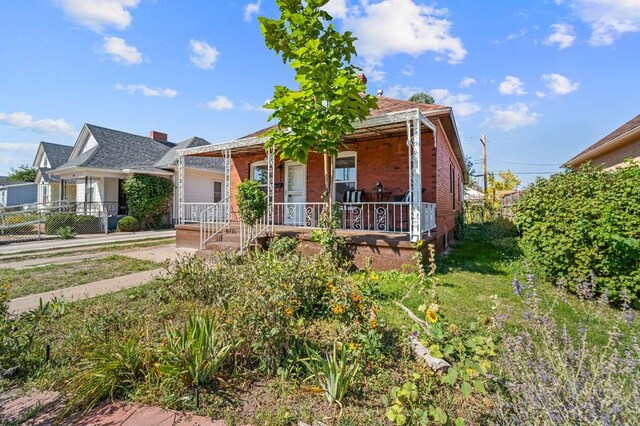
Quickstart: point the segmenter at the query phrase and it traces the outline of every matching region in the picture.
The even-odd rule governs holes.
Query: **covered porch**
[[[209,248],[231,229],[237,229],[237,248],[241,251],[257,239],[278,234],[293,234],[304,240],[312,230],[320,226],[319,221],[325,206],[321,198],[324,187],[323,159],[321,155],[311,153],[306,164],[277,159],[272,150],[265,150],[266,137],[257,136],[215,145],[194,148],[178,151],[177,189],[178,193],[178,236],[189,234],[191,245],[201,249]],[[332,191],[338,206],[339,227],[344,234],[367,245],[381,246],[386,239],[393,247],[402,242],[403,247],[422,239],[429,239],[436,226],[435,183],[435,145],[437,137],[436,127],[416,109],[372,117],[355,125],[357,132],[345,138],[343,147],[333,166],[335,181]],[[185,159],[189,156],[220,157],[224,159],[224,178],[222,200],[217,203],[187,203],[184,199],[185,188],[184,171]],[[268,213],[251,230],[238,222],[235,194],[235,186],[246,178],[261,182],[268,205]]]

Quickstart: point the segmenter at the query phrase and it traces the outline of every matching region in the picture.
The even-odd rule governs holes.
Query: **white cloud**
[[[31,130],[39,133],[58,134],[72,136],[76,135],[77,133],[73,127],[63,119],[53,119],[47,118],[34,121],[32,115],[22,112],[7,113],[0,113],[0,122],[7,125],[18,128]]]
[[[256,111],[261,112],[270,113],[273,111],[262,106],[266,104],[271,101],[268,99],[264,101],[263,105],[254,105],[249,103],[245,103],[242,108],[246,111]]]
[[[234,105],[228,97],[221,95],[215,97],[215,99],[206,103],[207,108],[215,110],[233,109]]]
[[[506,76],[505,80],[499,84],[499,92],[504,95],[524,95],[527,93],[524,89],[524,84],[519,78],[512,76]]]
[[[571,6],[577,13],[581,20],[590,25],[591,31],[590,44],[596,46],[611,45],[619,37],[628,32],[640,32],[640,2],[637,0],[571,0]]]
[[[190,57],[191,62],[200,68],[205,69],[213,69],[219,55],[219,51],[214,47],[205,42],[192,39],[190,42],[192,53]]]
[[[491,115],[486,117],[481,126],[491,128],[500,129],[504,131],[509,131],[519,127],[529,126],[534,124],[538,121],[539,114],[534,112],[530,112],[528,106],[524,103],[517,103],[501,109],[501,108],[494,106],[490,107]]]
[[[125,40],[121,38],[110,36],[105,36],[102,48],[105,53],[109,54],[114,62],[127,64],[128,65],[141,63],[143,60],[141,53],[133,46],[127,45]]]
[[[244,13],[244,21],[247,22],[251,22],[254,15],[258,14],[260,10],[261,4],[261,0],[258,0],[254,3],[249,3],[245,6]]]
[[[143,84],[130,84],[126,85],[120,84],[115,84],[115,89],[119,91],[123,91],[129,94],[133,94],[137,92],[141,93],[147,97],[162,97],[173,98],[178,94],[177,90],[168,88],[151,88]]]
[[[24,143],[0,142],[0,151],[18,151],[31,152],[35,152],[39,144],[28,143]]]
[[[541,99],[546,97],[546,94],[544,92],[540,91],[536,91],[536,97],[540,98]]]
[[[550,28],[554,31],[549,36],[543,43],[549,45],[557,44],[559,49],[563,49],[572,46],[576,38],[573,26],[569,24],[561,23],[556,24],[552,24]]]
[[[123,30],[130,26],[132,19],[130,12],[126,10],[138,6],[139,0],[57,0],[65,13],[77,22],[97,32],[101,32],[106,27],[114,27],[118,29]]]
[[[404,67],[402,71],[401,71],[403,75],[409,76],[413,76],[415,72],[415,70],[413,66],[409,65],[405,67]]]
[[[459,63],[464,59],[467,53],[460,38],[450,35],[452,24],[445,16],[449,13],[446,9],[440,9],[415,3],[411,0],[384,0],[373,4],[363,0],[360,6],[348,12],[344,19],[344,27],[353,32],[358,39],[356,43],[359,55],[364,58],[370,68],[381,65],[385,56],[397,54],[406,54],[417,56],[428,51],[437,53],[437,59],[447,58],[450,63]]]
[[[456,115],[461,116],[467,116],[479,112],[481,109],[477,103],[471,101],[471,95],[465,94],[455,94],[446,89],[434,89],[429,92],[434,98],[437,104],[452,107]]]
[[[551,90],[554,94],[559,95],[566,95],[575,91],[578,90],[580,84],[572,81],[566,77],[560,74],[554,73],[549,74],[543,74],[541,78],[546,83],[546,87]]]
[[[331,0],[321,8],[328,13],[333,17],[338,19],[342,19],[346,17],[348,12],[347,0]]]
[[[475,79],[470,77],[467,77],[463,78],[459,85],[462,88],[467,88],[477,83]]]
[[[394,85],[389,87],[384,91],[384,95],[387,97],[401,99],[407,99],[414,94],[422,92],[427,92],[423,88],[417,87],[399,85]]]

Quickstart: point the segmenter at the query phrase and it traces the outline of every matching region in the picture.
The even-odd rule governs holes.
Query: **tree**
[[[515,191],[522,181],[513,173],[508,168],[507,170],[498,172],[498,176],[496,179],[495,173],[492,172],[488,174],[488,193],[485,195],[490,198],[497,208],[497,201],[504,192]]]
[[[298,90],[292,90],[283,86],[275,86],[273,98],[264,106],[274,111],[269,119],[279,119],[278,125],[269,135],[268,149],[273,147],[281,158],[306,163],[310,152],[323,153],[325,181],[324,197],[328,207],[327,212],[332,212],[333,166],[344,136],[354,131],[353,123],[367,118],[371,109],[377,107],[377,97],[364,94],[366,87],[366,78],[360,73],[361,69],[351,64],[351,58],[357,54],[354,45],[355,39],[350,32],[339,33],[330,21],[334,18],[321,9],[329,0],[276,0],[281,14],[279,19],[258,18],[267,47],[281,56],[283,61],[294,69]],[[326,226],[330,228],[331,219]]]
[[[36,178],[37,169],[31,167],[26,164],[22,164],[18,169],[12,167],[10,172],[8,176],[8,180],[12,182],[34,182]]]
[[[420,92],[413,94],[408,100],[411,102],[415,102],[427,104],[434,104],[435,102],[434,98],[430,95],[424,92]]]

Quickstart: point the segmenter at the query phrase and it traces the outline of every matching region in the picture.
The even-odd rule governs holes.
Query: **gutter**
[[[605,153],[618,146],[633,140],[634,136],[640,137],[640,126],[639,126],[598,147],[577,156],[563,164],[563,166],[576,166],[579,164],[592,159],[600,154]]]

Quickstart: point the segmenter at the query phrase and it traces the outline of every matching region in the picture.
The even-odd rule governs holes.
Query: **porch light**
[[[376,188],[376,194],[377,192],[378,196],[381,196],[383,192],[383,185],[379,182],[377,182],[376,185],[375,190]]]

